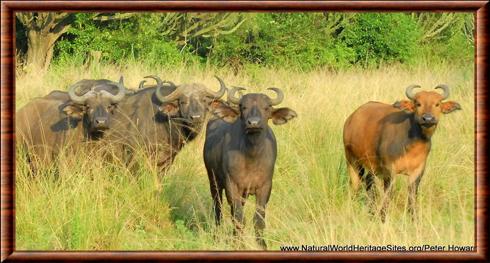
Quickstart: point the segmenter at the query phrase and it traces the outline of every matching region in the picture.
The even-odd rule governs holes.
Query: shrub
[[[102,54],[101,61],[108,63],[121,63],[128,60],[140,60],[151,65],[175,65],[189,60],[196,63],[197,58],[188,52],[187,48],[179,49],[175,43],[161,37],[156,30],[150,30],[152,27],[140,25],[146,21],[144,17],[140,18],[128,19],[121,23],[95,21],[90,18],[94,15],[87,13],[77,14],[76,21],[65,36],[57,44],[55,49],[56,55],[59,61],[70,61],[78,63],[83,63],[87,56],[89,51],[100,51]]]
[[[356,56],[354,63],[359,63],[365,66],[376,65],[384,61],[389,63],[394,62],[412,62],[417,51],[418,41],[420,38],[420,32],[414,20],[408,15],[401,13],[392,13],[388,14],[376,13],[366,13],[357,15],[354,23],[350,26],[346,28],[340,36],[340,41],[344,42],[346,46],[354,50]]]

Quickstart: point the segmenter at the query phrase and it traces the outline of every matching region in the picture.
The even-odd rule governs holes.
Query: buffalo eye
[[[416,107],[420,107],[422,105],[418,102],[415,103]]]
[[[439,107],[440,105],[440,103],[438,103],[434,106]]]
[[[116,107],[116,105],[110,105],[107,107],[107,111],[108,111],[112,112]]]
[[[185,101],[180,101],[181,106],[182,105],[186,105],[188,103]]]

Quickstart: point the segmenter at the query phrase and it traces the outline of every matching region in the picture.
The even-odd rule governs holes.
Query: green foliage
[[[307,70],[317,67],[342,68],[358,65],[364,67],[377,66],[381,64],[404,63],[420,63],[419,54],[426,54],[431,61],[441,57],[457,60],[462,58],[454,55],[462,51],[471,57],[472,51],[468,46],[472,43],[462,41],[466,26],[474,24],[468,14],[450,14],[445,19],[453,24],[440,31],[436,31],[429,34],[438,37],[426,43],[423,42],[424,30],[428,31],[438,29],[438,23],[429,27],[418,24],[416,16],[404,13],[372,13],[350,14],[326,13],[262,13],[248,15],[246,24],[234,34],[225,36],[215,39],[213,49],[210,55],[211,61],[216,64],[233,66],[252,63],[269,66],[292,67]],[[431,18],[438,14],[423,13]]]
[[[87,58],[90,51],[98,51],[102,53],[101,61],[109,63],[123,63],[128,60],[141,60],[144,64],[172,65],[176,65],[187,61],[196,62],[196,57],[189,53],[187,48],[179,49],[177,45],[159,35],[158,30],[161,29],[158,25],[158,21],[153,15],[143,15],[139,17],[134,17],[116,22],[112,21],[103,21],[101,22],[93,20],[94,14],[88,13],[77,14],[75,23],[68,32],[67,36],[57,43],[56,50],[59,61],[65,61],[74,60],[79,63],[83,63]],[[148,23],[153,23],[154,27],[144,26]]]
[[[474,55],[472,31],[475,23],[472,14],[450,13],[325,13],[142,13],[111,19],[97,19],[101,14],[87,13],[77,14],[75,21],[69,30],[55,46],[55,61],[63,62],[85,63],[94,51],[101,54],[100,62],[124,64],[130,61],[139,61],[144,64],[155,65],[178,66],[182,64],[212,64],[220,66],[230,66],[235,69],[243,68],[251,64],[269,67],[280,67],[310,70],[320,67],[334,69],[348,68],[354,66],[369,67],[395,63],[411,64],[441,61],[468,62],[472,60]],[[16,40],[21,40],[22,34]]]
[[[456,61],[460,63],[472,63],[474,56],[474,38],[473,34],[474,26],[474,17],[472,13],[464,14],[456,14],[452,13],[444,14],[438,14],[428,18],[423,16],[423,14],[418,14],[419,25],[424,28],[426,32],[422,41],[427,43],[420,48],[422,48],[424,56],[440,62]],[[435,31],[433,25],[437,23],[447,25],[445,26],[440,26],[440,28],[437,32],[437,34],[431,33]],[[448,17],[453,18],[452,20],[448,20]]]
[[[17,17],[15,18],[16,38],[16,46],[17,52],[24,53],[28,52],[27,51],[27,40],[26,29],[22,23],[21,23]]]
[[[383,62],[391,63],[392,62],[399,62],[404,63],[413,60],[417,50],[420,33],[415,22],[410,16],[400,13],[392,13],[388,14],[380,13],[367,13],[356,16],[356,21],[341,34],[340,39],[355,52],[355,63],[359,63],[365,66],[372,65],[378,65]]]
[[[249,18],[251,22],[246,29],[242,30],[236,34],[217,39],[214,47],[212,59],[215,63],[235,63],[238,59],[241,64],[252,63],[277,66],[288,66],[293,65],[302,69],[310,69],[320,66],[340,67],[352,62],[353,54],[343,43],[339,43],[329,31],[331,24],[322,13],[294,13],[290,14],[276,13],[269,14],[252,14]]]

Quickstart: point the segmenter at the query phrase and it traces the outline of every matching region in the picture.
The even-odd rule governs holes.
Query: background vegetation
[[[42,75],[27,63],[27,27],[17,26],[18,67],[16,83],[16,104],[17,110],[35,97],[44,95],[55,89],[62,89],[83,78],[106,78],[116,80],[123,74],[128,87],[136,87],[144,75],[155,74],[178,83],[200,82],[209,87],[218,87],[214,75],[222,77],[228,85],[238,85],[262,92],[269,86],[281,87],[285,93],[284,105],[296,110],[300,116],[286,125],[274,127],[279,149],[271,198],[267,211],[266,239],[271,250],[283,245],[309,244],[314,245],[337,244],[406,245],[439,244],[474,245],[474,86],[472,16],[468,14],[340,13],[274,13],[192,14],[86,14],[70,16],[67,30],[54,42],[52,59]],[[252,220],[254,197],[246,203],[246,228],[244,238],[233,237],[228,205],[224,212],[224,225],[214,227],[207,177],[202,160],[203,132],[197,139],[185,146],[164,178],[164,187],[161,193],[155,193],[154,179],[157,175],[155,165],[142,158],[140,170],[132,175],[121,163],[107,162],[94,149],[82,149],[75,155],[61,156],[57,171],[47,166],[39,176],[31,177],[21,154],[17,154],[16,195],[16,249],[150,249],[163,250],[186,249],[256,249]],[[406,213],[407,177],[397,177],[394,196],[387,222],[382,224],[368,214],[364,195],[354,198],[349,188],[342,143],[342,126],[347,116],[360,105],[371,100],[391,103],[404,97],[404,88],[414,82],[428,89],[445,82],[451,87],[451,98],[461,103],[463,110],[444,116],[433,139],[433,145],[419,193],[419,215],[414,223]],[[189,30],[199,20],[199,25]]]
[[[425,62],[438,63],[445,62],[470,63],[473,59],[473,14],[468,13],[324,13],[107,13],[18,13],[17,18],[17,44],[19,57],[24,67],[48,68],[52,56],[54,65],[69,63],[83,64],[88,62],[125,64],[129,61],[140,61],[150,65],[178,66],[192,64],[230,66],[236,70],[248,65],[253,65],[309,70],[317,68],[343,69],[355,66],[372,67],[399,63],[412,65]],[[34,56],[44,51],[48,56]],[[44,42],[54,42],[46,48]],[[42,63],[39,57],[47,59]]]

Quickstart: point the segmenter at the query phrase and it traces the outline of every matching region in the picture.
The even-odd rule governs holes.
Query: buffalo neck
[[[435,125],[429,130],[425,128],[422,127],[415,119],[415,115],[411,114],[409,121],[408,137],[406,141],[401,145],[401,149],[404,149],[404,151],[409,148],[419,143],[423,143],[426,147],[427,152],[429,152],[431,148],[431,137],[435,130]]]
[[[171,144],[179,149],[181,149],[186,143],[191,141],[196,138],[197,134],[193,129],[185,125],[181,122],[170,118],[168,121],[167,129],[168,135],[168,139]]]
[[[260,155],[263,151],[267,138],[266,134],[267,136],[268,127],[266,127],[262,130],[258,132],[248,133],[246,131],[243,126],[244,125],[240,125],[241,136],[240,137],[241,141],[240,146],[241,150],[249,156],[251,157],[255,157]]]
[[[432,135],[433,135],[436,129],[437,125],[438,124],[436,124],[429,128],[425,128],[423,127],[416,121],[415,114],[411,114],[410,118],[410,121],[409,138],[418,139],[425,141],[430,143]]]

